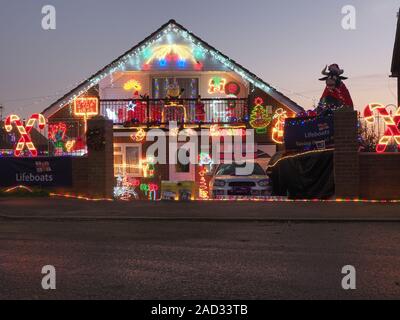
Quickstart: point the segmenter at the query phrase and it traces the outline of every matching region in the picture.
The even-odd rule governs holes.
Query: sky
[[[39,112],[87,78],[149,35],[170,19],[175,19],[198,36],[250,70],[308,110],[319,100],[325,84],[318,80],[321,76],[321,71],[326,64],[338,63],[350,79],[345,82],[359,111],[369,102],[396,103],[396,81],[389,78],[396,26],[396,13],[400,7],[400,0],[231,0],[227,1],[209,0],[141,0],[0,0],[0,102],[4,107],[3,116],[14,112],[26,117],[35,112]],[[46,31],[40,26],[43,16],[41,12],[44,5],[52,5],[56,8],[57,30]],[[346,5],[353,5],[356,10],[356,30],[346,30],[342,28],[342,8]]]

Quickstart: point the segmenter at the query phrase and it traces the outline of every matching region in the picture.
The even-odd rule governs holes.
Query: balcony
[[[100,108],[102,115],[113,121],[115,125],[122,125],[127,127],[144,125],[151,126],[155,125],[160,126],[167,125],[171,120],[183,125],[219,124],[222,125],[243,124],[248,122],[248,99],[224,99],[181,99],[177,100],[159,99],[123,100],[100,100]]]

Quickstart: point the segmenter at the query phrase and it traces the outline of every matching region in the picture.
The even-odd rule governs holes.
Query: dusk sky
[[[396,103],[396,81],[389,78],[396,25],[396,13],[400,6],[399,0],[317,0],[232,0],[228,1],[206,0],[199,1],[183,0],[154,1],[112,0],[0,0],[0,102],[5,108],[4,115],[14,112],[28,117],[32,112],[41,111],[68,91],[143,39],[172,18],[218,49],[250,70],[308,110],[313,106],[313,99],[318,102],[325,84],[318,79],[325,64],[338,63],[350,79],[345,81],[359,110],[369,102]],[[48,4],[54,5],[57,11],[57,30],[45,32],[41,27],[42,7]],[[354,5],[357,11],[357,30],[345,31],[341,25],[343,5]]]

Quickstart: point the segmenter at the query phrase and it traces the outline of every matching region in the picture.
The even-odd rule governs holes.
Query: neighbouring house
[[[114,175],[148,180],[149,168],[146,157],[146,151],[150,144],[143,139],[150,128],[157,128],[167,131],[169,122],[174,121],[182,128],[189,128],[193,130],[207,129],[240,135],[241,129],[252,128],[256,129],[255,146],[256,153],[271,156],[279,149],[280,141],[273,137],[273,128],[278,126],[282,113],[291,118],[305,110],[272,86],[195,35],[174,20],[170,20],[151,35],[106,66],[48,107],[43,113],[49,121],[49,125],[65,124],[67,138],[84,143],[87,118],[99,114],[113,121],[114,125]],[[198,169],[195,164],[184,165],[179,163],[175,165],[158,165],[150,170],[152,178],[158,181],[199,181]],[[258,161],[265,161],[265,156]]]
[[[393,54],[391,72],[391,76],[397,78],[398,94],[398,104],[400,107],[400,83],[399,79],[400,75],[400,9],[397,15],[398,20],[397,23],[397,28],[395,42]]]

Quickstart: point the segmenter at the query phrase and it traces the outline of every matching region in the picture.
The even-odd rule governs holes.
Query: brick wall
[[[334,161],[335,192],[337,198],[358,198],[359,194],[359,170],[358,139],[358,134],[357,130],[358,126],[358,121],[357,112],[348,110],[336,111],[334,117],[334,130],[335,134],[334,138],[335,142]]]
[[[400,200],[400,171],[399,167],[400,161],[400,154],[396,153],[391,154],[363,153],[359,153],[360,173],[360,198],[364,199],[381,200]]]
[[[102,129],[104,133],[104,141],[105,143],[103,148],[97,150],[92,148],[88,145],[87,182],[87,193],[90,197],[101,198],[112,198],[113,194],[114,180],[113,147],[113,122],[102,117],[97,117],[92,119],[88,120],[88,134],[91,130]]]

